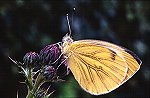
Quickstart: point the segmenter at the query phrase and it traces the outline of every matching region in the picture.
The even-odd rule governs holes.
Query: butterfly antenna
[[[68,25],[69,33],[68,35],[71,36],[71,28],[69,18],[69,14],[66,15]]]
[[[72,13],[71,22],[72,27],[73,26],[75,13],[76,9],[74,6]]]

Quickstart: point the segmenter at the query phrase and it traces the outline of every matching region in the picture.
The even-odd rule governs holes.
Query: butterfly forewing
[[[127,74],[128,69],[128,65],[122,53],[117,49],[108,48],[102,45],[98,44],[99,41],[83,40],[82,41],[78,41],[74,42],[69,46],[68,47],[69,52],[71,52],[71,54],[72,55],[68,56],[68,65],[73,74],[75,78],[78,82],[81,87],[88,92],[95,95],[98,95],[107,93],[113,90],[119,86],[120,85],[121,85],[125,78]]]

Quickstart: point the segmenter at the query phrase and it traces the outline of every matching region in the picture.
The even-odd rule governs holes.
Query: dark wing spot
[[[111,50],[110,49],[111,53],[111,59],[114,60],[115,60],[116,52],[115,52]]]

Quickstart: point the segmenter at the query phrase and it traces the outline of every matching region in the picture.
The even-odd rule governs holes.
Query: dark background
[[[150,71],[150,12],[150,2],[137,0],[138,1],[130,0],[125,1],[121,0],[64,0],[66,1],[58,0],[0,0],[0,98],[16,98],[16,92],[19,91],[19,98],[24,98],[27,93],[27,90],[25,85],[18,83],[24,79],[17,73],[17,67],[8,59],[8,55],[20,61],[21,61],[26,52],[32,51],[39,52],[45,46],[53,43],[60,42],[62,38],[68,31],[66,18],[66,14],[69,13],[72,30],[72,36],[74,40],[85,39],[95,39],[107,41],[123,46],[131,50],[137,54],[143,62],[140,70],[127,82],[117,89],[106,95],[94,96],[91,95],[82,90],[74,79],[72,74],[66,77],[66,83],[58,83],[54,84],[56,90],[52,97],[85,97],[114,98],[124,98],[128,97],[133,98],[146,98],[150,97],[149,93]],[[77,10],[73,11],[74,6]]]

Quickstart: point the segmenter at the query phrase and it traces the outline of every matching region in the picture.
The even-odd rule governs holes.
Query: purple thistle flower
[[[23,58],[23,61],[25,65],[36,65],[37,61],[38,63],[39,57],[38,53],[32,52],[28,52],[28,54],[27,52]]]
[[[48,45],[41,50],[39,55],[40,61],[40,62],[44,68],[44,72],[45,70],[44,74],[47,78],[48,76],[50,80],[51,76],[49,76],[51,72],[51,70],[48,68],[52,68],[48,66],[53,66],[55,69],[56,70],[58,66],[59,66],[57,73],[58,76],[64,76],[64,73],[66,76],[66,73],[68,74],[69,72],[67,67],[67,71],[67,72],[66,72],[66,68],[67,66],[65,65],[67,65],[66,61],[64,61],[65,59],[63,55],[60,57],[61,53],[62,53],[60,48],[58,44],[51,44],[53,45]],[[62,64],[61,66],[58,65]],[[50,72],[48,72],[49,70]]]
[[[55,78],[56,74],[56,69],[52,66],[50,66],[46,65],[43,70],[43,75],[47,80],[51,80],[51,79]]]
[[[40,62],[43,64],[47,65],[51,65],[51,63],[55,62],[59,57],[61,54],[61,50],[57,44],[51,44],[53,45],[48,45],[41,50],[39,55],[40,57]],[[58,63],[59,62],[61,62],[59,59],[58,62],[55,63],[56,66]]]

